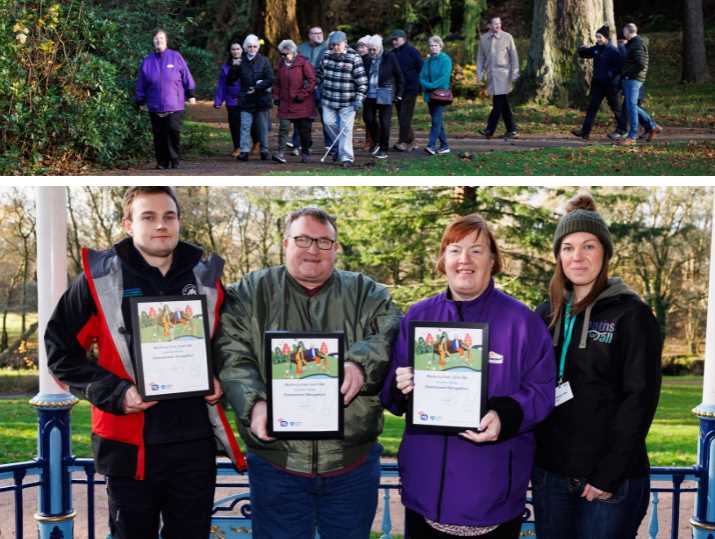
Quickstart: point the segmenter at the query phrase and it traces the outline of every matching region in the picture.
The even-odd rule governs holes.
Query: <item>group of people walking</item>
[[[106,251],[83,251],[84,269],[60,300],[44,332],[50,370],[92,404],[92,435],[97,471],[107,476],[110,529],[114,539],[155,539],[159,532],[166,539],[205,539],[209,533],[215,484],[217,443],[240,466],[244,463],[218,399],[225,398],[235,413],[239,432],[247,447],[253,536],[259,539],[313,539],[368,539],[377,506],[384,407],[398,416],[406,412],[414,386],[414,371],[409,365],[411,321],[488,323],[484,368],[488,370],[486,410],[478,428],[450,434],[407,425],[398,454],[402,500],[406,510],[406,532],[410,539],[468,537],[517,539],[524,517],[527,486],[532,481],[537,536],[541,539],[633,539],[645,514],[649,495],[649,465],[645,439],[659,400],[662,337],[650,308],[623,281],[608,274],[614,247],[609,229],[588,193],[570,200],[553,236],[554,273],[544,303],[534,311],[496,287],[494,279],[504,267],[498,238],[479,214],[456,217],[445,229],[437,251],[436,269],[444,278],[444,290],[411,306],[404,318],[386,287],[363,273],[337,269],[339,220],[317,206],[291,211],[285,222],[282,264],[249,273],[225,289],[221,282],[224,260],[180,239],[181,207],[170,187],[131,187],[123,200],[123,225],[128,237]],[[263,343],[265,331],[344,332],[343,438],[314,440],[270,437],[267,423],[267,371],[273,360]],[[198,295],[206,296],[214,368],[213,394],[157,401],[143,400],[137,390],[130,303],[135,296]],[[88,356],[96,343],[97,360]]]
[[[365,35],[351,48],[343,31],[330,32],[326,42],[321,27],[312,27],[301,45],[287,38],[276,47],[280,56],[274,67],[260,51],[260,39],[253,34],[229,44],[227,61],[221,66],[213,106],[219,110],[225,103],[233,146],[232,155],[241,161],[248,160],[252,150],[257,148],[261,159],[286,164],[286,151],[293,153],[304,163],[309,163],[312,145],[312,123],[319,118],[323,127],[324,159],[328,156],[346,168],[354,163],[353,130],[356,115],[361,112],[367,134],[362,148],[378,159],[386,159],[390,151],[404,152],[417,149],[412,122],[418,96],[421,92],[432,122],[424,151],[431,155],[450,153],[443,113],[453,99],[451,88],[453,66],[440,35],[428,38],[429,55],[424,59],[408,41],[406,33],[399,29],[390,34],[391,50],[385,52],[382,35]],[[625,145],[635,144],[638,137],[650,141],[662,130],[641,106],[648,67],[648,42],[639,36],[635,24],[628,23],[618,35],[619,47],[612,46],[609,26],[603,26],[595,33],[595,45],[578,49],[579,56],[594,61],[589,107],[581,128],[572,130],[574,135],[588,141],[599,107],[605,97],[614,115],[617,127],[608,137]],[[165,30],[157,30],[153,36],[154,52],[143,60],[136,85],[136,104],[147,106],[151,117],[157,168],[179,168],[180,129],[185,100],[194,103],[195,85],[187,64],[178,52],[167,48],[168,38]],[[480,37],[477,58],[477,79],[485,82],[493,102],[486,126],[478,132],[487,139],[494,137],[501,118],[506,129],[501,138],[519,138],[508,97],[520,75],[518,54],[512,35],[502,30],[501,18],[492,17],[487,32]],[[279,126],[276,151],[270,152],[271,108],[276,107]],[[397,113],[399,128],[398,142],[390,147],[393,107]],[[644,126],[644,133],[639,137],[638,125]]]

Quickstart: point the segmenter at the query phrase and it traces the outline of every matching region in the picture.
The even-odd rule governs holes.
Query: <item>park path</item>
[[[290,163],[282,166],[272,161],[262,161],[255,155],[247,162],[239,162],[229,155],[231,148],[227,146],[225,155],[187,158],[182,162],[182,169],[162,171],[156,169],[153,160],[128,168],[107,171],[95,170],[89,172],[94,175],[156,175],[179,176],[206,176],[261,175],[271,173],[304,173],[316,169],[328,171],[337,167],[329,160],[321,164],[322,146],[316,143],[323,140],[319,122],[315,122],[313,133],[314,146],[311,164],[298,163],[298,158],[286,154]],[[553,147],[567,147],[574,148],[597,144],[607,145],[614,144],[603,134],[596,134],[587,142],[570,135],[565,127],[564,133],[540,134],[522,134],[519,140],[507,140],[495,138],[487,140],[473,133],[448,132],[450,147],[454,153],[464,152],[483,153],[494,151],[522,151]],[[187,109],[187,119],[205,124],[215,129],[228,130],[225,110],[214,109],[211,101],[200,101]],[[715,140],[715,129],[667,127],[657,140],[657,144],[694,141]],[[355,157],[355,170],[368,170],[375,165],[376,160],[360,148],[364,139],[364,127],[357,126],[354,135]],[[416,134],[416,141],[420,149],[410,153],[390,152],[389,160],[394,163],[410,159],[423,159],[432,158],[421,150],[426,145],[428,132],[419,130]],[[275,149],[277,129],[275,123],[268,139],[271,150]],[[397,131],[393,129],[391,141],[397,140]],[[393,127],[397,119],[393,117]]]

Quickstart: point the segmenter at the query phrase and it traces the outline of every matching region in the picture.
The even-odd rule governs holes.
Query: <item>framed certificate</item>
[[[409,361],[414,370],[414,389],[408,403],[407,424],[424,429],[445,432],[460,432],[468,429],[477,430],[485,413],[488,383],[488,325],[479,323],[411,321],[409,327]]]
[[[265,356],[267,389],[268,431],[270,436],[278,438],[303,439],[343,438],[344,414],[343,400],[340,390],[344,376],[344,336],[342,332],[327,333],[311,332],[279,332],[270,331],[265,333]]]
[[[161,400],[213,394],[213,374],[210,353],[206,298],[202,295],[168,296],[130,298],[133,346],[137,378],[137,387],[144,400]]]

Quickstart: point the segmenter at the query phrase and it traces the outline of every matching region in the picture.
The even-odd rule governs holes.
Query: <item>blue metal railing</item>
[[[216,536],[236,538],[250,536],[251,511],[248,491],[249,485],[247,474],[237,473],[229,461],[220,461],[218,465],[216,489],[236,489],[237,493],[217,500],[214,505],[213,530]],[[651,511],[648,526],[649,539],[656,539],[660,531],[658,506],[661,494],[672,494],[670,539],[677,539],[680,520],[681,494],[697,491],[695,486],[682,487],[684,481],[698,482],[699,469],[695,466],[689,467],[656,467],[651,469]],[[15,538],[23,539],[23,493],[28,489],[40,487],[40,479],[25,481],[30,477],[41,477],[43,466],[39,460],[0,465],[0,494],[11,491],[14,495],[15,515]],[[86,512],[88,539],[95,539],[95,486],[105,484],[104,479],[97,479],[93,458],[73,458],[69,471],[73,473],[72,484],[85,485],[87,489]],[[380,539],[391,539],[393,521],[395,517],[390,511],[392,493],[400,489],[398,469],[396,463],[382,463],[380,487],[383,499],[381,534]],[[524,524],[522,535],[534,535],[530,499],[527,504],[527,520]],[[84,477],[74,478],[75,473],[83,473]]]

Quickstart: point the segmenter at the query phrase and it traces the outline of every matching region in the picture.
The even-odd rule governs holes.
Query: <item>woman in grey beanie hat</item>
[[[645,438],[655,413],[660,389],[662,341],[658,324],[648,305],[619,278],[608,278],[608,265],[614,250],[610,233],[590,194],[579,194],[570,201],[554,235],[553,246],[556,263],[549,290],[550,300],[536,309],[551,329],[558,373],[555,410],[536,430],[536,456],[532,480],[536,533],[540,539],[633,539],[647,510],[649,495],[649,465]]]

